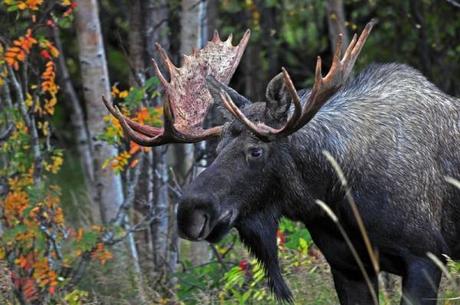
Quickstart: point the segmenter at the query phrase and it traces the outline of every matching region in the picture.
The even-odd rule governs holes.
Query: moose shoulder
[[[174,69],[170,68],[171,82],[163,80],[168,98],[165,103],[165,129],[155,129],[139,125],[122,116],[113,106],[106,103],[109,109],[121,122],[127,134],[142,145],[156,145],[172,142],[191,142],[217,136],[221,138],[215,161],[185,189],[178,211],[178,226],[181,236],[193,240],[219,241],[233,226],[237,229],[242,240],[264,266],[270,285],[277,297],[290,302],[292,296],[282,277],[277,258],[276,231],[280,217],[284,216],[304,223],[329,263],[341,305],[375,304],[378,289],[377,278],[358,224],[336,171],[325,156],[325,151],[337,161],[343,171],[373,248],[378,254],[380,269],[403,277],[403,304],[435,305],[441,272],[437,266],[426,254],[431,253],[444,262],[444,254],[460,260],[460,191],[446,181],[446,177],[460,179],[460,101],[442,92],[415,69],[399,64],[372,65],[350,80],[351,70],[373,24],[369,24],[359,39],[354,39],[343,56],[337,53],[329,73],[322,78],[320,59],[316,68],[315,84],[311,90],[296,91],[286,71],[274,78],[267,87],[266,102],[252,103],[227,86],[242,53],[238,45],[223,63],[233,69],[217,69],[204,59],[210,50],[209,45],[199,52],[206,68],[199,78],[207,89],[198,96],[204,106],[195,105],[199,110],[208,107],[214,99],[234,119],[224,125],[205,130],[189,128],[177,124],[177,116],[184,107],[173,94],[175,81]],[[322,200],[335,215],[355,248],[364,269],[360,268],[341,231],[321,206],[316,202]],[[196,111],[195,121],[202,122],[206,111]],[[225,45],[216,37],[210,43]],[[178,90],[191,85],[182,83]],[[186,62],[181,69],[191,69]],[[248,40],[243,38],[243,49]],[[192,129],[193,136],[185,134]]]

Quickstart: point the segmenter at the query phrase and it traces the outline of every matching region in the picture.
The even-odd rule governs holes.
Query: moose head
[[[354,36],[342,57],[341,52],[342,36],[338,37],[331,67],[327,75],[323,77],[321,58],[317,58],[314,84],[311,90],[298,93],[286,69],[270,81],[266,90],[266,101],[253,103],[228,86],[229,82],[239,63],[249,39],[250,33],[246,32],[238,45],[233,47],[231,40],[221,41],[217,33],[203,49],[193,51],[192,56],[185,56],[183,67],[175,67],[163,49],[157,44],[158,51],[170,75],[169,83],[161,72],[157,63],[153,61],[155,71],[165,90],[164,117],[164,128],[158,128],[142,125],[122,115],[118,109],[104,100],[108,109],[120,122],[126,134],[132,141],[145,146],[155,146],[171,143],[190,143],[220,137],[216,158],[213,163],[185,188],[179,204],[177,216],[179,233],[182,237],[191,240],[219,241],[231,228],[236,227],[242,240],[264,266],[271,287],[277,297],[284,300],[291,300],[291,294],[281,275],[277,256],[276,233],[279,218],[283,215],[289,215],[289,207],[283,205],[296,190],[291,187],[285,189],[279,186],[289,180],[289,169],[295,162],[290,153],[290,137],[309,122],[334,93],[342,87],[349,77],[359,54],[374,24],[369,22],[359,37]],[[209,108],[214,103],[220,105],[229,121],[223,125],[204,129],[203,122]]]

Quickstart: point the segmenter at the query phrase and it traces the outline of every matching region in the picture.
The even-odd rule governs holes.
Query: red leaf
[[[240,259],[239,266],[239,267],[241,271],[245,271],[248,270],[249,264],[247,260],[246,259],[242,259],[241,261]]]
[[[48,51],[46,50],[42,50],[40,53],[41,57],[47,60],[50,60],[51,58],[51,57]]]

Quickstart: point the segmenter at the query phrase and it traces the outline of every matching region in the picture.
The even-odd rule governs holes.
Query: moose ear
[[[287,120],[288,115],[288,111],[291,105],[292,99],[285,85],[283,75],[284,74],[280,73],[271,80],[267,86],[266,91],[266,113],[270,118],[280,122]]]
[[[209,91],[214,101],[217,105],[219,109],[227,119],[233,119],[233,116],[222,106],[223,102],[220,94],[222,90],[226,92],[231,98],[238,108],[241,108],[251,103],[248,99],[240,94],[235,90],[219,81],[214,77],[214,76],[210,75],[206,77],[206,84]]]

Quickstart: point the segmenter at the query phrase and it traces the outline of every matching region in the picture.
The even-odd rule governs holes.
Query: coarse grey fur
[[[433,243],[439,243],[443,253],[459,256],[460,253],[450,253],[460,242],[460,212],[459,191],[445,181],[445,177],[460,178],[460,100],[444,93],[431,83],[418,71],[406,65],[398,64],[373,64],[361,73],[330,99],[306,126],[290,137],[291,144],[299,150],[305,149],[303,156],[320,156],[323,149],[329,151],[339,163],[353,189],[358,204],[375,205],[375,209],[379,210],[391,220],[391,215],[399,214],[398,220],[405,219],[405,226],[425,230],[429,223],[444,237],[444,241],[429,241]],[[384,200],[384,206],[372,201],[360,200],[360,191],[358,185],[366,185],[367,192],[371,189],[393,195]],[[403,231],[395,230],[393,238],[398,238]],[[388,227],[372,227],[378,231],[387,231]],[[379,185],[371,184],[377,174]],[[313,160],[299,161],[308,166]],[[407,205],[411,205],[411,213],[407,213]],[[451,198],[458,198],[455,202]]]
[[[401,64],[371,65],[329,100],[309,124],[292,136],[290,141],[300,155],[310,159],[298,158],[296,167],[305,168],[304,172],[312,172],[312,164],[318,165],[314,179],[326,182],[330,174],[320,168],[330,168],[319,152],[326,150],[332,154],[345,173],[372,242],[381,257],[381,269],[407,277],[408,267],[414,256],[423,260],[430,251],[442,259],[442,253],[460,260],[460,191],[445,181],[446,176],[460,179],[460,101],[442,92],[415,69]],[[353,218],[347,204],[329,192],[326,201],[340,203],[330,205],[349,231],[354,229]],[[330,244],[320,246],[326,253],[331,248],[331,255],[325,254],[331,264],[342,265],[342,258]],[[308,225],[309,219],[302,219],[313,231],[320,231],[320,225]],[[329,240],[320,236],[317,244],[325,243]],[[312,199],[322,198],[321,193],[312,194]],[[411,303],[418,304],[417,291]],[[303,180],[296,188],[301,192]],[[413,285],[417,286],[421,282],[418,278]],[[419,304],[431,304],[429,299]],[[286,176],[287,181],[292,181],[292,177]],[[309,185],[315,184],[310,180]]]
[[[342,87],[320,110],[308,124],[288,137],[265,143],[258,139],[235,120],[226,125],[218,150],[217,159],[185,190],[178,212],[178,224],[181,235],[190,239],[206,239],[212,242],[217,241],[233,226],[237,228],[243,241],[264,265],[272,288],[278,297],[285,300],[291,300],[291,295],[280,274],[277,258],[275,233],[279,217],[284,216],[304,223],[329,263],[341,305],[372,304],[372,297],[349,249],[333,222],[315,202],[317,198],[327,203],[337,216],[356,248],[375,287],[376,278],[355,219],[336,174],[322,152],[327,151],[333,156],[344,172],[373,246],[378,251],[381,269],[403,276],[403,304],[434,305],[441,273],[437,267],[426,255],[429,251],[444,261],[443,253],[460,260],[460,191],[446,181],[446,177],[460,178],[460,100],[442,92],[415,69],[401,64],[376,64],[370,66]],[[287,103],[282,87],[270,84],[268,88],[268,103],[254,103],[241,108],[248,118],[274,126],[283,124],[279,114],[273,115],[277,99],[282,104]],[[302,92],[302,101],[307,101],[309,90]],[[275,87],[278,93],[271,94]]]

